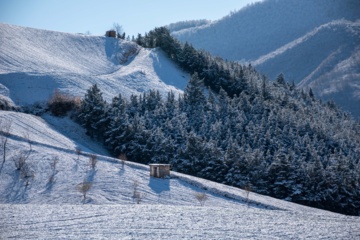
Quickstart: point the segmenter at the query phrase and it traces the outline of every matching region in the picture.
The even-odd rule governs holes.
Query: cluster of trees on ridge
[[[141,46],[148,48],[154,48],[159,47],[176,63],[183,69],[191,74],[198,73],[200,79],[204,80],[204,85],[210,87],[215,93],[219,93],[221,88],[227,92],[231,97],[251,87],[252,76],[261,76],[250,66],[244,66],[235,62],[225,61],[218,57],[211,56],[208,52],[196,50],[192,45],[187,43],[183,44],[171,36],[169,30],[163,26],[159,28],[156,28],[143,36],[140,33],[134,41]]]

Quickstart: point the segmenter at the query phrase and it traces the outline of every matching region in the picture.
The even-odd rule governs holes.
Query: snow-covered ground
[[[82,97],[90,86],[96,83],[104,93],[105,100],[109,100],[120,93],[124,96],[141,93],[150,89],[158,90],[165,96],[170,90],[177,94],[182,93],[190,76],[181,70],[158,49],[144,49],[131,42],[107,37],[64,33],[16,26],[0,23],[0,95],[11,98],[15,104],[23,105],[41,101],[47,101],[55,89],[68,94]]]
[[[0,210],[5,218],[5,222],[0,227],[0,237],[4,238],[27,239],[262,239],[355,239],[359,239],[359,222],[352,218],[342,216],[320,215],[314,215],[310,213],[297,213],[285,211],[272,211],[246,207],[240,208],[210,207],[163,205],[141,205],[10,205],[0,205]]]
[[[108,156],[105,150],[85,135],[83,129],[67,118],[56,118],[46,114],[41,118],[28,114],[0,111],[1,124],[12,122],[6,148],[6,160],[1,168],[0,177],[0,239],[14,238],[19,239],[175,239],[302,239],[358,239],[360,235],[360,218],[342,215],[299,205],[250,192],[248,196],[244,190],[173,172],[170,179],[160,179],[149,177],[149,166],[128,162],[123,163],[119,160]],[[26,161],[30,177],[24,177],[22,170],[16,170],[14,162],[20,155],[30,153]],[[84,182],[93,183],[85,199],[77,187]],[[195,193],[205,193],[208,199],[202,207],[195,197]],[[90,154],[96,154],[98,161],[94,170],[89,164]],[[140,194],[140,203],[133,199],[134,189]],[[54,159],[58,159],[56,166],[52,167]],[[76,149],[82,150],[78,156]]]

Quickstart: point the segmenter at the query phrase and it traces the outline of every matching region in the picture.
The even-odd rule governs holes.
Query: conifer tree
[[[106,107],[106,102],[103,98],[100,90],[95,83],[87,92],[84,98],[81,103],[80,110],[79,119],[82,125],[86,129],[88,134],[92,137],[99,138],[104,130],[106,124],[103,120],[105,119]]]

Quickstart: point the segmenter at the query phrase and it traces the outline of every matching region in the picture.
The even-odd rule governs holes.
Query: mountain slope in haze
[[[156,49],[150,50],[142,48],[134,43],[113,38],[72,34],[16,26],[0,23],[0,94],[13,100],[16,104],[25,105],[40,101],[46,101],[55,89],[74,96],[83,96],[88,88],[95,83],[101,84],[106,91],[104,96],[107,101],[120,93],[125,96],[136,94],[152,89],[158,90],[164,95],[169,91],[181,93],[186,84],[188,76],[168,59],[161,50]]]
[[[292,0],[267,0],[265,1],[252,4],[219,20],[206,25],[173,31],[172,35],[184,43],[186,41],[192,44],[195,48],[205,49],[213,55],[222,57],[229,60],[239,61],[243,59],[246,61],[251,61],[256,59],[261,56],[273,51],[290,42],[304,35],[315,28],[331,21],[343,18],[353,21],[359,18],[358,12],[360,5],[358,1],[354,0],[319,0],[315,1],[307,0],[302,1]]]
[[[105,237],[125,239],[129,238],[144,239],[165,238],[172,235],[172,239],[220,239],[225,236],[232,239],[237,239],[247,236],[253,239],[274,238],[315,238],[319,236],[336,239],[350,239],[360,235],[358,227],[360,223],[359,217],[352,217],[312,208],[276,199],[251,192],[247,194],[244,190],[174,172],[169,179],[160,179],[149,177],[149,166],[128,162],[123,163],[117,159],[106,156],[106,151],[86,136],[82,128],[67,118],[58,118],[44,114],[42,118],[23,113],[0,111],[0,120],[12,123],[8,136],[6,160],[1,166],[0,177],[0,207],[1,215],[0,238],[22,238],[31,239],[72,237],[72,239],[99,238]],[[15,163],[21,154],[27,154],[27,158],[24,167],[17,169]],[[78,188],[83,182],[92,183],[85,198]],[[194,195],[201,192],[205,193],[208,198],[202,207]],[[96,154],[97,160],[96,167],[92,168],[89,162],[89,154]],[[134,191],[140,193],[141,198],[138,205],[134,196]]]
[[[358,85],[359,64],[351,59],[357,59],[360,43],[358,22],[355,21],[359,18],[360,2],[353,0],[323,0],[313,1],[307,0],[303,1],[287,0],[267,0],[246,7],[219,20],[208,24],[172,32],[173,36],[183,42],[187,41],[197,48],[206,50],[213,54],[226,59],[244,62],[250,62],[264,74],[273,79],[282,72],[288,81],[294,81],[306,89],[312,88],[315,94],[325,100],[332,99],[344,109],[350,111],[355,117],[360,117],[358,108],[359,98],[358,86],[349,92],[348,89]]]
[[[286,74],[286,78],[290,81],[294,81],[299,87],[309,90],[310,87],[322,100],[333,100],[341,106],[345,110],[352,113],[356,117],[360,117],[360,21],[354,22],[339,20],[322,25],[302,37],[297,39],[266,55],[261,57],[252,63],[259,71],[264,73],[273,80],[282,72]]]

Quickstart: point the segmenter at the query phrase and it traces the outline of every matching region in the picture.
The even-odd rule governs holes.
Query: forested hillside
[[[253,63],[257,69],[272,79],[275,79],[279,72],[285,73],[287,79],[294,81],[299,87],[308,90],[310,87],[316,95],[324,101],[331,100],[335,101],[344,110],[352,113],[354,117],[360,118],[360,47],[360,21],[354,22],[339,20],[322,25],[298,39],[291,42],[273,52],[261,57]]]
[[[360,119],[360,86],[358,81],[360,74],[359,54],[360,44],[360,29],[359,25],[360,1],[354,0],[266,0],[248,6],[221,19],[198,27],[180,28],[169,28],[173,36],[182,42],[191,44],[197,49],[204,49],[214,55],[234,61],[249,62],[258,70],[273,80],[282,72],[289,81],[293,81],[308,92],[310,87],[315,95],[325,101],[332,99],[344,110],[350,112],[355,118]]]
[[[158,28],[143,37],[138,37],[137,42],[147,47],[160,47],[176,62],[192,75],[183,96],[175,96],[171,91],[165,99],[155,90],[138,96],[132,95],[129,101],[121,95],[113,98],[112,102],[108,103],[103,99],[101,90],[95,85],[89,89],[81,104],[78,119],[87,130],[89,135],[100,140],[116,155],[125,154],[129,160],[144,163],[171,163],[174,170],[239,187],[246,187],[256,192],[295,202],[348,214],[359,215],[360,200],[360,123],[355,121],[347,114],[343,112],[332,102],[323,103],[315,97],[312,91],[305,92],[286,82],[282,74],[272,83],[250,66],[246,66],[216,58],[205,52],[196,50],[189,44],[182,45],[170,36],[169,32],[164,28]]]

